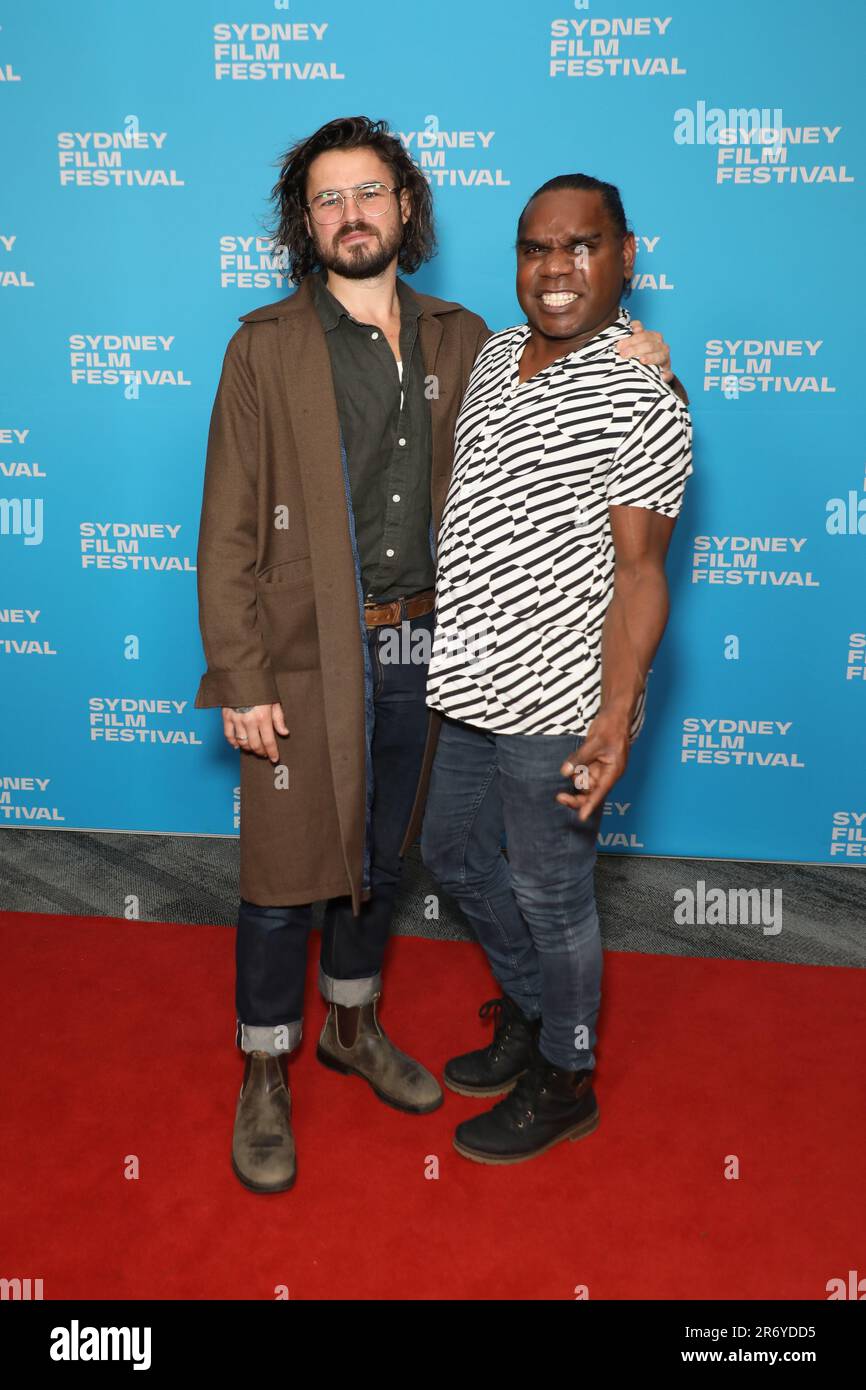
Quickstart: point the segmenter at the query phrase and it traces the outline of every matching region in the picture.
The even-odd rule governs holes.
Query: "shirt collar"
[[[323,272],[319,270],[310,274],[309,278],[312,292],[324,330],[328,332],[335,328],[343,317],[352,322],[357,322],[345,307],[331,292],[326,285]],[[408,285],[398,276],[396,282],[397,292],[402,318],[419,317],[422,311],[417,298]]]
[[[551,364],[554,367],[566,367],[569,362],[589,360],[606,352],[614,341],[631,333],[631,314],[620,304],[617,317],[613,322],[580,347],[573,350]],[[523,334],[519,342],[519,348],[523,345],[530,332],[529,324],[524,324]]]
[[[620,338],[630,334],[631,314],[620,304],[618,314],[615,320],[581,348],[577,350],[581,356],[591,357],[597,355],[606,350],[611,343]]]

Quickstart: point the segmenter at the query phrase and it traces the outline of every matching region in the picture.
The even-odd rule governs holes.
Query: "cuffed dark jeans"
[[[354,917],[350,895],[326,901],[319,970],[319,985],[326,1000],[352,1007],[369,1002],[381,989],[381,969],[402,868],[399,852],[413,806],[427,734],[429,711],[424,701],[434,619],[433,613],[409,620],[400,627],[369,628],[367,635],[374,679],[374,730],[372,746],[374,789],[371,837],[371,897]],[[241,899],[237,922],[236,951],[236,988],[237,1042],[246,1052],[256,1049],[277,1053],[295,1048],[301,1039],[308,936],[312,925],[312,904],[264,907]]]
[[[568,1070],[593,1069],[602,969],[602,954],[593,880],[602,805],[583,823],[575,811],[555,801],[556,792],[571,790],[569,780],[560,774],[560,766],[584,741],[578,735],[495,734],[449,718],[443,722],[433,766],[422,834],[422,858],[444,889],[456,899],[477,933],[499,986],[530,1018],[542,1017],[539,1048],[548,1062]],[[507,839],[508,861],[501,853],[503,831]]]

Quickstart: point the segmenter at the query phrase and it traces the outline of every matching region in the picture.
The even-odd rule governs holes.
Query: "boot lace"
[[[492,1016],[494,1024],[494,1037],[487,1049],[488,1055],[492,1061],[497,1060],[510,1031],[511,1019],[506,1016],[505,1006],[507,1001],[502,997],[497,997],[484,1002],[479,1010],[479,1017],[485,1022]]]

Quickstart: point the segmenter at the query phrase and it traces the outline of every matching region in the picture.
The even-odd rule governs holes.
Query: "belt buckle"
[[[365,602],[364,607],[371,610],[392,610],[397,609],[398,617],[402,618],[405,617],[407,599],[403,596],[398,598],[384,602]]]

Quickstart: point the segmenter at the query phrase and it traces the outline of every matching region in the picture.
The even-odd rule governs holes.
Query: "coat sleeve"
[[[210,421],[197,552],[197,580],[199,624],[207,669],[202,677],[194,703],[195,708],[269,704],[280,700],[256,615],[258,409],[255,383],[247,356],[250,328],[244,325],[228,342]]]
[[[493,331],[480,316],[473,315],[473,333],[472,356],[473,362],[477,357],[485,342],[493,335]]]

